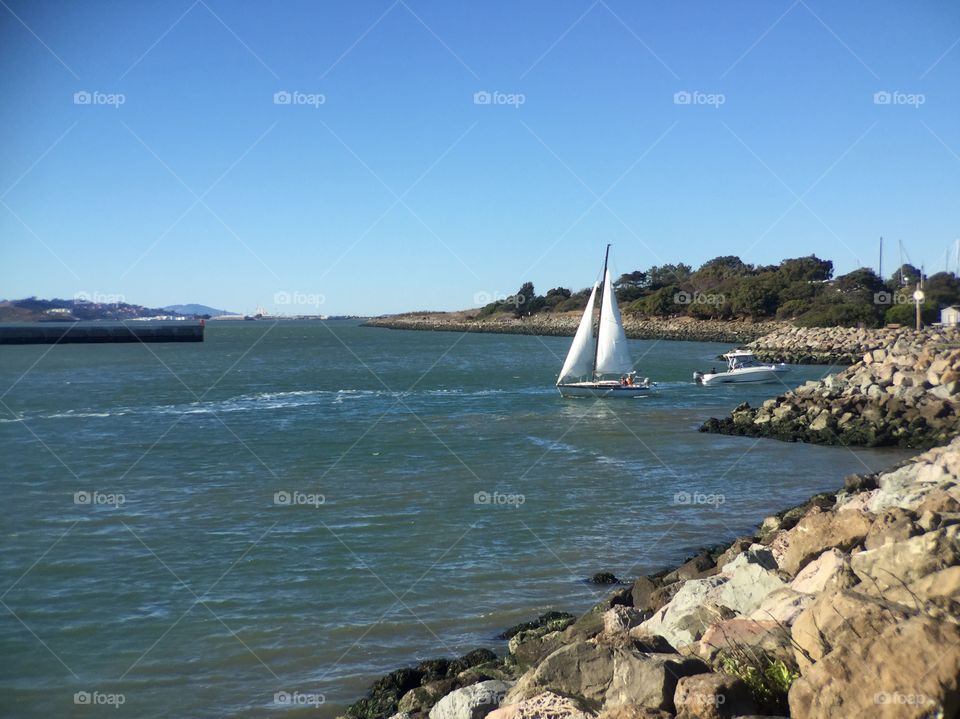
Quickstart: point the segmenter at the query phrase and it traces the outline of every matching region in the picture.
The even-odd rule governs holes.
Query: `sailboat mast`
[[[610,245],[608,242],[606,249],[604,265],[600,287],[600,300],[599,304],[601,321],[602,321],[603,301],[603,292],[605,288]],[[598,326],[598,331],[596,336],[592,376],[593,380],[596,380],[596,373],[600,334]]]

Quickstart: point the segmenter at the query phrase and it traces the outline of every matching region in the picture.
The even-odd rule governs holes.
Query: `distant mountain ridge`
[[[163,308],[164,310],[174,314],[193,315],[210,315],[211,317],[218,316],[239,314],[226,310],[218,309],[201,304],[192,303],[190,304],[180,304],[170,305]]]
[[[32,297],[14,300],[0,300],[0,322],[118,320],[157,317],[173,315],[200,318],[233,314],[227,311],[199,304],[189,304],[171,305],[161,308],[151,308],[121,301],[109,302],[91,301],[85,298],[64,299],[54,298],[49,300]]]

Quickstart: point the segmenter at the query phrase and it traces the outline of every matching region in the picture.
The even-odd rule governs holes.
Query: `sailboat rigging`
[[[595,283],[557,382],[558,389],[563,397],[633,397],[649,392],[655,385],[646,378],[638,379],[634,370],[621,317],[608,267],[610,244],[606,249],[603,273],[600,282]],[[599,296],[599,322],[596,336],[593,332],[594,308]],[[619,379],[602,379],[606,375],[619,375]]]

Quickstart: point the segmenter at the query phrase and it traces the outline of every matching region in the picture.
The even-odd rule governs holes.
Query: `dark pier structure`
[[[65,322],[7,323],[0,324],[0,345],[27,344],[105,343],[154,342],[202,342],[204,338],[204,320],[194,321],[125,321]]]

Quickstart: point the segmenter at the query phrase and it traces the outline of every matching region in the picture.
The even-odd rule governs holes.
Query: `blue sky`
[[[877,262],[878,237],[886,240],[885,268],[893,270],[901,240],[911,261],[937,272],[960,231],[960,6],[955,2],[828,2],[824,0],[646,3],[611,0],[457,3],[422,0],[278,3],[172,0],[161,2],[43,2],[4,0],[0,9],[0,133],[0,296],[118,296],[143,305],[198,302],[240,311],[367,313],[467,307],[532,281],[540,292],[558,285],[583,288],[596,278],[605,243],[612,242],[615,273],[681,260],[695,266],[718,254],[736,254],[756,264],[812,253],[834,260],[838,273]]]

